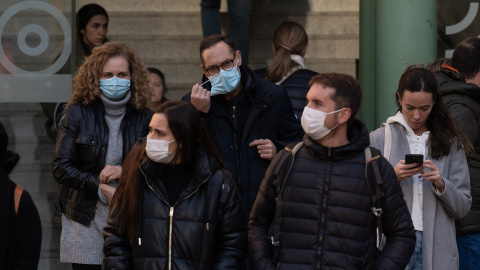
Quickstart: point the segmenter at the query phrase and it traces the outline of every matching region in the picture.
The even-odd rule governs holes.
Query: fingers
[[[191,100],[192,105],[199,111],[201,111],[207,113],[210,107],[210,91],[209,91],[198,85],[198,83],[192,87]]]
[[[276,154],[276,148],[272,141],[268,139],[258,139],[260,140],[255,140],[248,145],[251,147],[256,146],[259,154],[261,158],[266,159],[272,159]]]
[[[258,139],[253,141],[248,145],[251,146],[261,146],[271,143],[271,141],[267,139]]]
[[[115,179],[119,179],[121,175],[122,169],[122,167],[120,166],[115,166],[107,165],[101,172],[99,177],[100,183],[104,184],[109,183],[113,180]]]

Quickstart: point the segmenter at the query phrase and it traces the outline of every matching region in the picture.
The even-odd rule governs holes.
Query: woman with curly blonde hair
[[[135,51],[118,42],[108,42],[101,46],[93,48],[91,56],[85,60],[74,79],[74,91],[66,109],[65,117],[60,127],[54,152],[53,171],[56,181],[61,185],[55,204],[54,220],[62,223],[60,246],[60,262],[72,263],[72,269],[100,269],[103,257],[103,231],[108,217],[109,205],[115,191],[116,184],[122,172],[122,164],[126,155],[137,141],[148,134],[148,126],[153,113],[146,107],[150,100],[150,89],[146,69]]]

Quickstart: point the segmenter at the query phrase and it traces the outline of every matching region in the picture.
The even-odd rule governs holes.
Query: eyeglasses
[[[220,68],[223,70],[228,71],[234,68],[235,67],[235,63],[234,62],[236,58],[235,54],[233,59],[224,61],[220,66],[216,66],[216,65],[206,68],[205,71],[209,76],[214,76],[220,73]]]

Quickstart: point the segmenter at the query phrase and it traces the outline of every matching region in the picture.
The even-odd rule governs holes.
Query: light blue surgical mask
[[[124,97],[130,88],[130,79],[124,79],[114,76],[113,78],[105,79],[100,79],[100,89],[103,95],[109,99],[112,100],[119,100]]]
[[[237,64],[232,69],[228,70],[220,70],[219,74],[209,77],[208,78],[212,86],[210,95],[212,96],[220,94],[227,94],[233,91],[238,85],[241,77],[238,71]]]

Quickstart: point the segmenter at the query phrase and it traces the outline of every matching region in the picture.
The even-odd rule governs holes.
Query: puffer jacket
[[[256,147],[250,147],[249,143],[257,139],[270,139],[275,145],[278,152],[291,142],[300,141],[304,133],[299,120],[295,117],[290,99],[283,88],[267,81],[259,79],[251,69],[244,65],[240,66],[243,88],[251,105],[250,109],[247,113],[247,119],[242,134],[238,134],[234,118],[231,116],[235,114],[235,106],[231,107],[222,95],[212,96],[210,109],[208,113],[201,113],[203,121],[214,143],[221,155],[227,168],[232,174],[240,191],[245,222],[247,222],[249,214],[265,172],[270,164],[269,160],[261,158]],[[182,100],[190,101],[190,94],[186,94]],[[211,89],[210,83],[206,83],[206,88]]]
[[[366,127],[360,120],[355,120],[349,131],[349,143],[343,146],[330,148],[322,146],[308,136],[304,135],[304,145],[296,154],[294,163],[283,189],[283,213],[281,217],[277,263],[272,258],[273,246],[267,236],[276,211],[276,190],[272,173],[280,154],[273,160],[262,183],[250,217],[249,228],[249,252],[252,269],[404,269],[415,247],[415,234],[410,215],[406,206],[400,186],[392,167],[385,159],[381,158],[380,173],[384,182],[384,196],[381,201],[383,232],[386,236],[386,244],[379,256],[375,258],[376,248],[375,217],[370,209],[371,205],[371,198],[365,177],[365,158],[363,150],[370,145]]]
[[[100,172],[105,166],[106,152],[108,145],[108,129],[105,119],[105,109],[102,101],[98,100],[89,105],[73,104],[68,107],[63,121],[60,127],[54,151],[53,166],[53,175],[60,187],[54,206],[53,221],[60,222],[62,213],[69,218],[88,227],[95,216],[96,204],[98,199],[99,177]],[[148,134],[148,127],[153,114],[150,109],[136,110],[129,103],[120,127],[123,137],[123,160],[138,140]]]
[[[160,166],[147,158],[140,166],[140,171],[146,180],[139,204],[141,210],[135,231],[134,243],[130,243],[126,235],[120,234],[118,228],[114,225],[117,211],[114,207],[104,230],[104,269],[179,269],[183,270],[192,269],[241,269],[241,263],[246,254],[247,236],[238,196],[230,174],[227,170],[219,168],[217,161],[208,155],[200,148],[197,152],[194,168],[194,176],[187,187],[183,190],[174,204],[170,206],[162,181],[159,177]]]
[[[435,73],[439,86],[439,93],[442,97],[443,101],[449,109],[451,116],[469,140],[475,150],[475,154],[467,158],[470,176],[470,184],[472,199],[472,204],[471,209],[465,217],[456,221],[456,230],[458,235],[476,233],[480,233],[480,87],[474,84],[466,83],[459,73],[448,67],[442,67],[441,71]]]
[[[306,69],[300,69],[292,74],[279,85],[284,87],[291,100],[294,111],[298,119],[301,119],[306,103],[306,96],[310,88],[309,83],[310,79],[319,73]]]

